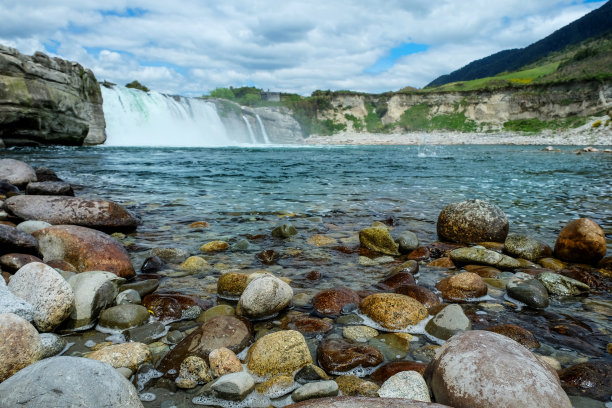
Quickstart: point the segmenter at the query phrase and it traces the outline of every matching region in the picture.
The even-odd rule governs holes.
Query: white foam
[[[159,378],[163,376],[163,373],[154,369],[152,369],[145,373],[139,373],[137,376],[137,388],[138,392],[142,391],[147,383],[151,380],[155,378]]]
[[[150,402],[155,400],[156,399],[156,395],[152,393],[143,393],[139,395],[140,400],[146,402]]]
[[[370,375],[377,369],[385,363],[383,363],[373,367],[365,367],[359,366],[347,371],[332,371],[330,372],[331,374],[340,376],[343,375],[354,375],[361,378]]]

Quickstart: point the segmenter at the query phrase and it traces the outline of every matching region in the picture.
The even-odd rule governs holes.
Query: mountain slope
[[[441,76],[430,83],[427,87],[438,86],[452,82],[465,81],[486,77],[493,76],[506,71],[514,71],[545,57],[552,52],[559,51],[570,45],[578,43],[592,37],[603,35],[612,31],[612,0],[599,8],[553,33],[547,37],[523,49],[504,50],[479,60],[474,61],[460,69],[449,74]]]

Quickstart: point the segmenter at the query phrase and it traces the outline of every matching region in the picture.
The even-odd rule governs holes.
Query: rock
[[[374,329],[367,326],[360,325],[356,326],[347,326],[343,328],[343,337],[356,342],[362,343],[366,343],[371,339],[379,335],[378,331]]]
[[[3,200],[5,197],[9,197],[13,195],[17,195],[20,194],[20,190],[14,185],[4,180],[0,180],[0,197],[1,195]]]
[[[431,256],[430,250],[426,247],[419,247],[413,251],[408,254],[407,257],[409,260],[418,261],[423,261],[428,260]]]
[[[400,286],[407,285],[412,285],[416,284],[415,278],[412,273],[406,272],[400,272],[393,274],[379,282],[376,286],[386,290],[391,290],[395,289]]]
[[[129,342],[107,346],[87,354],[85,357],[95,360],[101,361],[109,364],[115,368],[124,367],[130,368],[132,371],[136,371],[139,366],[151,360],[151,352],[145,343]]]
[[[364,380],[354,375],[343,375],[336,378],[335,380],[338,385],[339,390],[342,392],[342,395],[349,396],[353,396],[376,397],[379,386],[373,382]]]
[[[549,297],[546,289],[540,282],[529,275],[520,272],[508,280],[506,287],[507,292],[509,296],[533,308],[540,309],[548,307],[549,303]]]
[[[12,253],[19,253],[35,255],[39,255],[39,245],[37,241],[33,236],[14,227],[8,225],[0,224],[0,255]]]
[[[294,380],[292,376],[286,375],[280,375],[271,378],[271,379],[258,384],[255,388],[258,393],[267,397],[272,398],[278,398],[286,395],[299,386]]]
[[[600,226],[592,220],[588,218],[582,218],[572,221],[565,226],[560,232],[554,247],[554,255],[561,260],[569,262],[595,264],[606,255],[607,248],[606,243],[606,238],[604,232]]]
[[[74,308],[67,319],[62,326],[63,329],[72,329],[76,330],[89,328],[94,324],[102,310],[112,305],[118,292],[118,285],[126,280],[112,273],[101,271],[90,271],[81,273],[68,278],[68,282],[72,288],[74,295]]]
[[[567,264],[557,259],[553,258],[543,258],[538,261],[538,263],[544,268],[549,269],[557,272],[567,268]]]
[[[31,234],[35,233],[34,232],[51,226],[52,225],[48,223],[43,221],[29,220],[28,221],[24,221],[18,224],[16,228],[21,231]]]
[[[231,245],[230,250],[234,252],[242,251],[246,251],[250,248],[250,244],[248,240],[244,239],[241,239]]]
[[[601,401],[609,401],[611,395],[612,385],[612,363],[603,361],[599,362],[588,362],[576,364],[562,370],[559,374],[560,380],[564,390],[570,395],[587,397]]]
[[[134,386],[111,366],[102,362],[85,358],[76,357],[58,356],[40,361],[27,367],[0,385],[0,407],[13,407],[17,406],[35,408],[70,407],[78,406],[83,407],[106,407],[143,408],[142,404]]]
[[[312,363],[312,357],[302,334],[293,330],[284,330],[265,335],[256,341],[248,351],[247,364],[248,369],[253,373],[259,376],[263,376],[283,374],[291,374],[295,371],[307,365]]]
[[[440,299],[435,293],[428,289],[417,285],[404,285],[395,289],[395,293],[405,295],[415,299],[416,300],[428,309],[436,306],[440,304]]]
[[[503,324],[485,328],[485,330],[497,333],[503,335],[512,339],[519,343],[528,348],[539,348],[540,344],[533,334],[529,331],[517,325],[513,324]]]
[[[404,295],[392,293],[377,293],[369,296],[362,300],[360,307],[361,312],[366,315],[386,329],[397,330],[403,329],[408,326],[417,324],[428,316],[427,309],[420,303],[414,299]]]
[[[471,323],[459,305],[455,304],[450,304],[437,314],[426,325],[425,330],[430,334],[442,340],[446,340],[458,333],[472,329],[471,328]]]
[[[374,367],[383,362],[384,357],[378,349],[372,346],[352,343],[345,340],[332,338],[322,341],[317,348],[317,359],[320,366],[327,372],[333,374],[339,374],[348,372],[353,369],[359,367],[363,368]]]
[[[2,340],[0,343],[0,383],[10,377],[23,368],[41,359],[43,355],[43,346],[39,335],[36,329],[26,320],[12,313],[2,313],[0,316],[0,337]],[[2,393],[0,393],[0,401],[3,401]],[[2,384],[0,384],[0,389],[2,389]]]
[[[143,325],[125,330],[122,333],[126,340],[127,341],[149,344],[162,337],[166,332],[166,327],[162,323],[155,321]]]
[[[482,247],[471,247],[467,248],[461,248],[451,251],[450,257],[454,263],[462,265],[467,264],[478,264],[490,266],[505,270],[510,270],[519,268],[522,266],[520,262],[512,258],[494,251],[488,250]]]
[[[139,294],[142,299],[147,295],[154,292],[159,286],[159,279],[146,279],[144,280],[136,281],[124,284],[119,287],[119,293],[128,290],[135,290]]]
[[[401,272],[406,272],[410,273],[414,275],[418,273],[419,271],[419,263],[414,260],[409,260],[394,268],[392,271],[393,274]]]
[[[534,262],[542,258],[548,257],[552,256],[552,249],[544,243],[525,235],[515,234],[509,234],[506,239],[504,245],[504,250],[510,257],[527,259]]]
[[[181,248],[162,247],[158,247],[153,249],[149,252],[151,257],[146,259],[150,262],[156,261],[154,262],[157,263],[155,270],[141,270],[144,272],[155,272],[164,268],[163,262],[178,264],[186,260],[189,256],[189,252]],[[150,259],[156,257],[159,259]],[[158,262],[161,260],[162,262]]]
[[[34,262],[26,265],[14,274],[8,285],[9,290],[34,307],[33,322],[39,331],[46,332],[54,329],[66,318],[70,315],[74,302],[74,294],[71,287],[56,270],[42,263]]]
[[[215,397],[225,399],[236,401],[242,400],[254,389],[255,385],[254,379],[247,372],[237,372],[235,373],[231,373],[218,378],[218,379],[203,388],[207,389],[209,387]]]
[[[347,396],[342,396],[338,397],[334,397],[320,398],[304,401],[286,406],[289,408],[372,408],[387,408],[391,407],[398,408],[451,408],[447,406],[435,403],[430,403],[411,400],[392,398],[370,398]]]
[[[433,260],[426,265],[430,267],[443,268],[450,269],[454,269],[456,266],[453,262],[449,257],[444,257]]]
[[[273,250],[269,249],[268,250],[264,250],[257,254],[256,256],[259,261],[265,265],[270,265],[275,264],[279,257],[279,254]]]
[[[481,277],[474,273],[468,272],[462,272],[442,280],[436,284],[436,289],[441,291],[443,299],[450,301],[463,301],[481,297],[487,294],[487,287]]]
[[[212,268],[209,264],[204,258],[197,256],[191,256],[184,261],[180,265],[180,269],[193,273],[210,270]]]
[[[437,222],[437,233],[440,240],[467,244],[472,243],[489,241],[498,242],[504,242],[508,233],[509,225],[506,216],[498,206],[482,200],[474,199],[448,205],[440,212]]]
[[[28,164],[22,161],[11,159],[0,159],[0,180],[4,180],[13,185],[19,187],[25,187],[30,181],[36,181],[36,175],[34,169]]]
[[[200,251],[205,253],[220,252],[227,250],[230,247],[228,243],[224,241],[220,241],[216,240],[218,241],[212,241],[205,244],[200,247]]]
[[[537,275],[536,278],[539,282],[543,284],[550,294],[568,296],[579,295],[587,293],[590,291],[590,287],[587,285],[577,280],[558,274],[550,272],[544,272]]]
[[[320,398],[338,395],[339,388],[337,383],[331,379],[327,381],[323,381],[308,383],[302,386],[296,390],[292,393],[292,400],[298,402],[314,398]]]
[[[121,292],[116,296],[115,301],[115,305],[128,304],[141,304],[142,300],[139,294],[136,290],[132,289],[128,289]]]
[[[0,313],[12,313],[30,322],[33,320],[34,309],[28,302],[12,293],[7,287],[3,279],[0,279]]]
[[[314,246],[321,247],[319,246],[335,245],[337,244],[337,240],[335,238],[328,236],[320,234],[317,234],[313,236],[309,238],[308,237],[307,243]]]
[[[26,195],[34,195],[57,196],[74,196],[74,192],[71,185],[68,183],[60,181],[46,181],[42,182],[32,182],[28,183],[26,190]]]
[[[313,364],[309,364],[299,369],[295,374],[295,381],[301,384],[305,384],[305,383],[323,380],[328,380],[331,378],[321,368]]]
[[[360,302],[360,296],[353,290],[346,287],[339,287],[337,288],[323,290],[315,295],[312,300],[312,305],[315,313],[320,316],[329,317],[336,317],[340,315],[344,307],[351,304],[358,305]]]
[[[431,401],[427,385],[423,377],[420,373],[413,371],[402,371],[392,376],[384,382],[378,391],[378,395],[383,398],[404,398],[410,400],[429,402]]]
[[[210,367],[213,377],[220,377],[227,374],[242,371],[242,367],[241,363],[234,352],[225,347],[221,347],[210,352],[209,359]]]
[[[276,314],[287,306],[290,302],[293,296],[293,291],[291,287],[280,279],[272,275],[267,274],[255,278],[249,283],[242,293],[237,306],[237,314],[252,318],[262,318],[269,317]]]
[[[141,267],[141,272],[148,274],[153,274],[162,270],[165,268],[165,262],[157,256],[151,256],[146,258]]]
[[[296,228],[289,224],[283,224],[273,229],[271,233],[273,237],[284,239],[289,238],[297,234],[297,232]]]
[[[150,316],[148,310],[144,307],[140,305],[125,304],[114,306],[103,311],[99,316],[99,324],[101,327],[113,329],[120,329],[122,330],[142,325],[148,321]]]
[[[220,304],[210,308],[203,312],[196,320],[199,323],[204,323],[213,318],[218,316],[235,315],[235,310],[232,306],[224,304]]]
[[[135,229],[141,221],[122,206],[111,201],[103,200],[87,200],[83,198],[56,196],[44,196],[15,196],[5,200],[4,207],[8,213],[25,220],[35,220],[44,221],[54,225],[72,224],[95,229],[110,230]]]
[[[395,374],[400,372],[407,371],[415,371],[423,375],[425,372],[427,365],[428,364],[420,362],[412,361],[395,361],[386,364],[380,367],[375,371],[371,374],[370,378],[377,383],[382,384],[389,378]]]
[[[248,284],[249,274],[229,272],[220,276],[217,282],[217,292],[219,296],[232,299],[238,299]]]
[[[411,252],[419,247],[419,241],[417,237],[413,232],[409,231],[405,231],[397,237],[395,241],[398,245],[399,252],[402,254],[407,254]]]
[[[42,354],[41,359],[55,356],[62,352],[66,348],[67,344],[66,340],[58,335],[53,333],[40,333],[40,338],[42,345]]]
[[[0,265],[5,271],[14,272],[16,271],[25,265],[32,262],[42,262],[42,260],[36,256],[24,254],[11,253],[0,256]]]
[[[195,388],[197,384],[209,383],[213,379],[209,368],[205,360],[196,356],[189,356],[180,365],[179,375],[176,380],[177,385],[179,388],[188,389]]]
[[[370,250],[388,255],[395,256],[399,255],[398,244],[393,239],[387,229],[382,227],[370,227],[360,230],[359,235],[360,245]]]
[[[218,316],[209,320],[186,337],[169,352],[163,359],[158,366],[158,370],[168,377],[174,378],[179,369],[181,363],[187,356],[194,355],[206,359],[213,350],[225,347],[236,353],[242,351],[252,340],[253,336],[249,322],[242,318],[231,316]]]
[[[303,314],[298,315],[286,316],[281,321],[281,327],[284,329],[296,330],[302,333],[311,334],[315,334],[326,333],[332,330],[335,326],[327,319],[322,319]]]
[[[483,407],[548,407],[553,408],[562,407],[570,408],[571,404],[561,385],[555,372],[547,365],[543,363],[531,352],[507,337],[487,331],[467,331],[454,336],[441,347],[427,369],[425,376],[437,402],[450,405],[457,408],[468,407],[478,408]]]
[[[141,304],[148,309],[153,315],[162,322],[166,323],[183,319],[194,319],[198,317],[202,311],[208,309],[213,304],[209,301],[203,300],[195,296],[170,293],[152,293],[144,297]]]
[[[472,272],[477,274],[483,278],[497,278],[501,274],[501,270],[490,266],[476,265],[466,265],[462,267],[468,272]]]
[[[36,167],[34,169],[36,176],[38,182],[56,181],[60,182],[65,180],[60,179],[57,175],[53,170],[46,167]]]
[[[111,272],[122,278],[129,278],[134,276],[135,272],[128,255],[124,248],[115,240],[106,234],[96,230],[74,225],[57,225],[37,231],[33,234],[40,244],[40,250],[43,255],[45,262],[50,260],[61,259],[73,265],[79,272],[94,271],[104,271]]]

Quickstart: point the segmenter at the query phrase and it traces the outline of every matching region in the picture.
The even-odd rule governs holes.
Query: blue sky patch
[[[140,17],[148,13],[148,10],[141,8],[126,8],[122,10],[101,10],[100,13],[105,16],[113,16],[129,18],[135,18]]]
[[[48,53],[57,55],[58,50],[61,44],[59,41],[53,40],[49,40],[44,42],[45,51]]]
[[[395,62],[400,58],[404,56],[426,51],[430,47],[426,44],[404,43],[399,46],[392,48],[386,55],[381,58],[372,66],[364,70],[364,72],[372,74],[377,74],[388,70],[395,65]]]

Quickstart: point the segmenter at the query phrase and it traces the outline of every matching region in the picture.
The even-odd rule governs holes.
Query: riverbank
[[[312,135],[304,140],[304,144],[315,145],[461,145],[465,144],[482,145],[539,145],[608,146],[612,145],[612,129],[576,129],[567,131],[546,131],[535,134],[509,132],[487,133],[437,132],[428,133],[420,132],[386,134],[378,133],[367,133],[343,132],[328,136]]]

